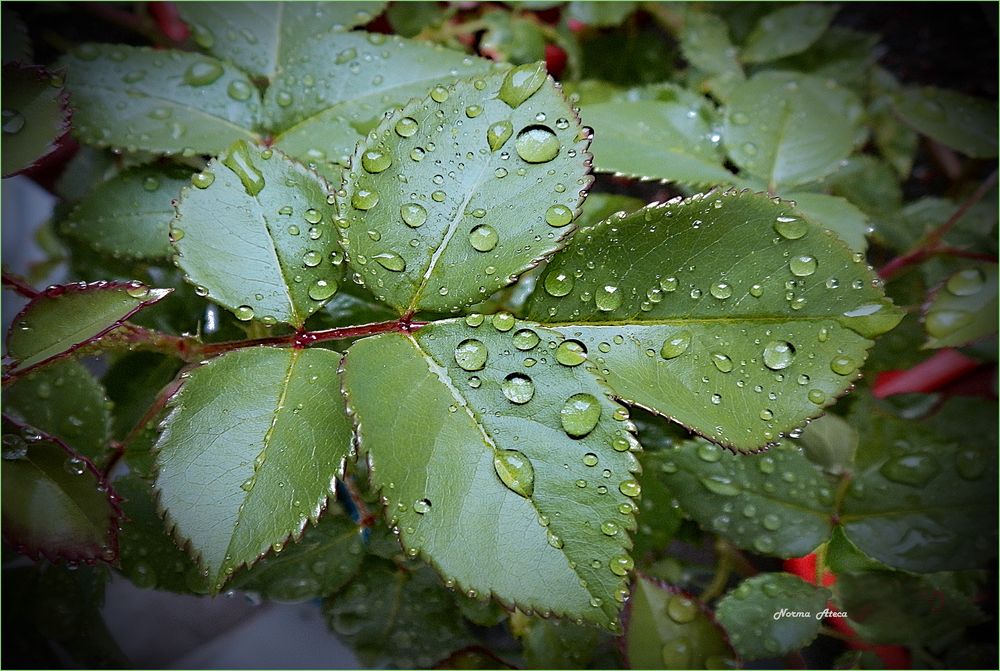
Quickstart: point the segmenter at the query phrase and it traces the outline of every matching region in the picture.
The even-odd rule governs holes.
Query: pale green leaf
[[[573,227],[569,225],[578,211],[582,193],[590,184],[587,148],[590,141],[557,86],[540,65],[530,64],[510,71],[437,88],[426,100],[414,101],[384,120],[355,152],[339,206],[344,219],[342,237],[350,263],[377,298],[404,313],[419,310],[449,312],[480,302],[558,249]]]
[[[79,47],[66,59],[67,75],[66,84],[73,110],[74,133],[82,141],[96,146],[149,151],[162,154],[216,154],[238,139],[254,140],[261,103],[259,93],[246,74],[231,65],[208,56],[185,52],[106,44],[86,44]]]
[[[730,192],[706,194],[657,205],[580,230],[566,249],[552,258],[528,305],[528,315],[586,343],[590,359],[600,367],[619,398],[667,416],[716,442],[742,450],[757,449],[818,414],[857,379],[872,338],[894,327],[901,316],[877,287],[875,274],[839,240],[797,216],[789,204],[759,194]]]
[[[735,654],[727,641],[723,630],[697,600],[660,582],[641,576],[635,581],[627,613],[624,649],[629,668],[637,669],[656,669],[731,668],[735,663]]]
[[[802,447],[804,455],[812,462],[822,467],[827,474],[838,475],[851,472],[859,441],[857,431],[846,421],[838,415],[827,414],[810,423],[804,430],[801,437],[797,442]]]
[[[831,596],[829,590],[809,584],[798,577],[785,573],[765,573],[745,580],[718,603],[716,613],[719,622],[728,632],[730,641],[739,655],[748,660],[779,656],[807,646],[817,635],[823,620],[816,615],[823,610]]]
[[[704,185],[731,183],[734,175],[724,168],[718,133],[706,100],[699,98],[700,104],[692,106],[688,100],[672,102],[650,100],[614,101],[584,106],[581,110],[582,118],[594,128],[593,152],[595,169],[601,172],[611,172],[628,176],[679,182],[687,184]]]
[[[349,32],[333,33],[300,42],[289,51],[287,58],[297,66],[279,75],[266,93],[265,104],[269,128],[278,132],[276,146],[295,158],[335,174],[329,163],[346,164],[358,141],[379,124],[385,112],[416,97],[423,97],[436,85],[446,85],[459,78],[486,74],[494,67],[491,62],[420,42],[374,33]]]
[[[684,21],[679,38],[682,54],[690,64],[710,75],[721,78],[731,85],[746,78],[737,58],[739,51],[731,42],[727,25],[723,19],[713,14],[696,11],[688,11],[684,16]]]
[[[953,91],[932,87],[914,88],[903,89],[894,96],[895,109],[901,118],[916,130],[973,158],[993,158],[998,154],[997,103],[975,98]]]
[[[53,77],[40,67],[23,67],[16,65],[4,65],[2,90],[3,104],[2,128],[3,132],[2,175],[6,177],[34,166],[56,149],[56,142],[70,127],[70,114],[66,105],[65,92]]]
[[[3,391],[4,411],[25,424],[36,428],[61,440],[76,452],[94,461],[99,461],[109,449],[111,419],[105,390],[85,366],[74,360],[64,360],[30,373]]]
[[[850,92],[822,79],[794,73],[768,71],[757,75],[734,90],[726,108],[722,139],[730,157],[736,165],[750,174],[767,180],[769,185],[778,189],[815,180],[834,172],[840,161],[852,153],[858,134],[858,125],[862,112],[860,101]]]
[[[56,440],[30,427],[16,425],[5,416],[3,423],[2,516],[4,539],[23,554],[52,561],[63,559],[73,563],[99,560],[112,561],[117,555],[116,533],[120,515],[115,497],[102,476],[92,463],[81,458]]]
[[[138,282],[123,283],[102,281],[89,284],[83,283],[51,287],[28,304],[15,318],[7,337],[7,356],[14,360],[13,372],[22,372],[51,360],[68,355],[79,348],[96,341],[113,330],[138,311],[164,298],[173,289],[151,289]]]
[[[835,479],[826,476],[792,444],[781,443],[763,454],[735,455],[705,441],[689,441],[666,450],[660,466],[664,480],[685,511],[707,530],[724,537],[740,547],[761,554],[783,557],[802,556],[812,551],[829,537],[833,527]]]
[[[502,603],[614,627],[632,560],[628,556],[638,484],[632,477],[638,465],[630,450],[637,448],[625,410],[611,401],[598,377],[582,363],[574,344],[553,332],[499,313],[491,318],[471,317],[469,322],[437,322],[411,334],[392,333],[358,341],[349,350],[344,363],[345,388],[360,447],[371,463],[371,478],[386,499],[386,515],[410,554],[422,556],[462,590],[492,595]],[[485,542],[490,552],[472,551]]]
[[[840,8],[839,4],[815,3],[801,3],[779,8],[760,18],[743,45],[742,59],[748,63],[758,63],[770,61],[804,51],[821,37]]]
[[[637,3],[627,1],[609,2],[574,1],[568,3],[565,10],[568,17],[588,26],[597,27],[611,27],[620,25],[636,8]]]
[[[98,251],[123,258],[144,259],[161,259],[169,257],[171,250],[168,232],[175,213],[173,203],[179,196],[182,187],[191,183],[186,173],[168,172],[154,168],[138,168],[120,174],[95,186],[72,211],[61,226],[65,232],[89,244]]]
[[[345,30],[368,23],[383,10],[385,2],[270,2],[184,3],[177,5],[181,15],[191,26],[194,41],[220,59],[228,61],[254,76],[270,80],[285,69],[293,69],[297,66],[289,56],[302,41],[334,31]]]
[[[486,12],[481,19],[488,27],[480,39],[479,50],[481,54],[494,60],[507,62],[517,65],[545,59],[546,39],[538,22],[504,10]]]
[[[192,178],[195,184],[182,190],[171,235],[187,280],[198,287],[201,294],[233,311],[240,320],[256,319],[300,325],[336,293],[343,271],[339,247],[331,220],[331,208],[327,203],[327,186],[323,180],[279,152],[239,142],[233,145],[225,158],[211,160],[205,172]]]
[[[864,252],[867,248],[866,235],[870,225],[865,214],[845,198],[818,193],[793,192],[781,195],[796,203],[796,209],[805,217],[824,228],[834,231],[853,251]]]
[[[255,561],[273,547],[277,553],[290,537],[299,537],[309,519],[315,521],[334,490],[334,476],[340,473],[350,448],[350,427],[339,400],[338,353],[323,349],[293,350],[260,347],[244,349],[226,354],[191,372],[180,392],[170,400],[171,410],[157,446],[159,500],[178,538],[187,541],[208,575],[213,591],[218,591],[236,568]]]
[[[837,170],[827,179],[832,195],[844,198],[882,225],[902,206],[903,196],[897,175],[887,163],[871,155],[855,155],[845,160]],[[875,230],[880,231],[882,226],[877,226]]]
[[[998,294],[998,274],[996,264],[983,263],[962,269],[951,275],[932,297],[924,311],[923,319],[928,338],[925,347],[935,348],[963,346],[997,332]]]

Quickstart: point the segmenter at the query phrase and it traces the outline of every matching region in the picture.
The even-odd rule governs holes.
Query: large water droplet
[[[560,144],[558,139],[552,130],[545,126],[539,125],[533,125],[526,128],[519,133],[515,141],[515,148],[518,155],[527,163],[544,163],[552,160],[559,154]]]
[[[895,327],[902,320],[902,313],[892,310],[890,306],[882,303],[872,303],[863,305],[843,313],[846,326],[865,338],[873,339]]]
[[[815,258],[809,255],[798,255],[791,258],[789,262],[789,268],[792,274],[798,277],[806,277],[814,274],[817,268],[817,262]]]
[[[222,65],[216,62],[204,61],[200,61],[191,65],[185,72],[183,76],[183,81],[190,86],[202,86],[210,84],[214,82],[221,77],[224,72]]]
[[[678,624],[685,624],[694,620],[698,612],[698,606],[693,600],[682,595],[678,594],[672,596],[668,602],[666,611],[669,617]]]
[[[395,272],[401,272],[405,270],[406,266],[405,260],[398,253],[391,251],[386,251],[374,255],[372,258],[374,260],[385,269]]]
[[[396,123],[394,128],[396,133],[401,137],[408,138],[414,135],[417,131],[419,126],[417,121],[410,117],[403,117]]]
[[[532,495],[534,475],[533,467],[529,459],[523,453],[513,450],[505,450],[497,453],[494,457],[494,466],[497,474],[505,486],[522,497],[528,498]]]
[[[504,395],[508,400],[515,404],[522,405],[528,403],[533,397],[535,392],[535,388],[531,379],[526,375],[519,373],[512,373],[504,378],[501,384],[501,388]]]
[[[572,291],[574,284],[574,280],[571,275],[563,271],[553,272],[550,271],[546,276],[544,282],[545,291],[552,296],[557,297],[561,297],[567,295]]]
[[[940,472],[940,466],[934,457],[929,454],[909,454],[891,458],[879,469],[880,473],[889,480],[897,483],[915,487],[922,487],[930,480]]]
[[[692,668],[691,660],[692,656],[690,645],[686,639],[682,638],[676,638],[664,644],[661,649],[661,658],[665,669],[681,669]],[[726,668],[720,667],[710,666],[705,668]]]
[[[454,356],[456,363],[463,369],[467,371],[475,371],[482,370],[485,366],[489,353],[487,348],[481,341],[474,339],[465,339],[455,349]]]
[[[561,423],[564,430],[568,435],[574,438],[579,438],[587,435],[596,427],[602,412],[600,402],[593,395],[586,393],[578,393],[568,398],[560,412]]]
[[[546,212],[545,216],[545,220],[548,225],[555,227],[562,227],[567,225],[573,220],[573,213],[567,206],[557,204],[549,207]]]
[[[691,331],[684,329],[673,333],[670,337],[665,340],[660,350],[661,357],[668,360],[675,358],[683,354],[689,347],[691,343]]]
[[[412,507],[414,511],[419,514],[423,515],[431,511],[432,506],[431,502],[427,499],[419,499],[414,502]]]
[[[708,491],[721,496],[735,496],[740,493],[740,489],[735,485],[730,477],[719,474],[712,475],[700,478],[700,482]]]
[[[611,559],[609,562],[609,567],[612,573],[619,576],[625,576],[634,568],[634,563],[632,559],[626,555],[621,555]]]
[[[515,347],[521,351],[528,351],[534,349],[538,344],[540,340],[539,336],[532,329],[521,329],[514,333],[512,337],[512,341]]]
[[[223,162],[239,179],[249,195],[255,196],[265,187],[265,181],[262,173],[254,164],[251,158],[249,145],[244,141],[240,140],[233,144]]]
[[[856,370],[857,366],[856,362],[851,358],[845,355],[841,355],[833,358],[830,365],[831,370],[839,375],[846,376],[851,374]]]
[[[227,94],[233,99],[239,101],[244,101],[250,98],[252,91],[250,84],[242,80],[232,80],[227,87]]]
[[[241,321],[248,321],[254,318],[255,313],[253,308],[249,306],[244,305],[238,307],[233,311],[237,319]]]
[[[796,351],[793,345],[786,341],[780,341],[776,340],[768,343],[763,350],[763,362],[769,369],[776,370],[780,370],[786,368],[792,364]]]
[[[641,493],[641,486],[635,479],[630,479],[624,481],[619,484],[619,491],[624,495],[633,498],[638,497]]]
[[[468,237],[471,245],[475,250],[482,252],[488,252],[494,249],[498,243],[499,237],[495,229],[492,226],[485,224],[474,227],[470,232]]]
[[[586,347],[582,342],[575,340],[565,340],[556,348],[555,357],[558,363],[566,366],[573,367],[581,364],[586,361],[588,352]]]
[[[334,280],[326,280],[320,279],[310,286],[307,293],[310,298],[317,301],[324,301],[332,297],[338,291],[338,283]]]
[[[793,240],[802,238],[808,231],[808,224],[803,220],[797,217],[791,216],[778,216],[773,226],[774,230],[781,236],[786,239]]]
[[[192,184],[197,188],[202,189],[206,189],[214,183],[215,177],[214,172],[207,170],[192,174],[191,179]]]
[[[734,365],[730,357],[723,353],[717,352],[713,352],[710,356],[712,362],[716,369],[724,373],[730,373],[733,369]]]
[[[424,207],[417,203],[408,203],[401,206],[400,211],[403,222],[408,226],[412,228],[417,228],[423,225],[427,219],[427,212]]]
[[[968,296],[976,294],[984,288],[986,282],[986,278],[982,270],[978,268],[968,268],[960,271],[949,278],[946,284],[947,290],[954,295],[959,296]]]
[[[497,151],[506,143],[513,133],[513,128],[512,123],[508,120],[503,120],[491,125],[487,130],[487,140],[491,151]]]
[[[535,93],[545,81],[546,73],[542,63],[529,63],[514,68],[508,71],[501,85],[498,95],[499,99],[511,107],[516,108]]]
[[[699,443],[696,449],[697,456],[703,461],[711,463],[718,462],[722,457],[722,450],[716,445],[712,443]]]
[[[925,318],[925,327],[929,335],[939,338],[943,338],[951,335],[960,329],[972,322],[974,315],[970,312],[955,310],[940,309],[928,312]]]
[[[362,154],[361,162],[363,167],[366,172],[374,174],[383,172],[391,166],[392,162],[392,157],[389,152],[379,149],[369,149]]]
[[[358,187],[352,196],[351,201],[351,205],[356,209],[366,211],[372,209],[379,201],[380,195],[373,189],[369,189],[362,187]]]

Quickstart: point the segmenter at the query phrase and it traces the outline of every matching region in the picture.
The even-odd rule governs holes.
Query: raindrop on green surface
[[[378,192],[372,189],[367,189],[362,187],[356,190],[351,199],[351,205],[356,209],[366,211],[372,209],[379,201],[379,196]]]
[[[252,91],[250,84],[242,80],[232,80],[227,87],[227,93],[231,99],[239,101],[244,101],[250,98]]]
[[[369,149],[362,154],[361,162],[362,166],[366,172],[374,174],[383,172],[391,166],[392,162],[392,157],[390,153],[379,149]]]
[[[69,474],[77,476],[82,475],[86,470],[86,463],[83,459],[76,457],[68,457],[64,463],[64,470]]]
[[[498,243],[499,237],[495,229],[491,226],[483,224],[472,229],[469,234],[468,238],[471,245],[475,250],[482,252],[488,252],[494,249]]]
[[[914,487],[922,487],[940,472],[940,466],[934,456],[929,454],[911,454],[892,457],[878,470],[883,476],[894,482]]]
[[[235,309],[234,313],[237,319],[241,321],[248,321],[253,319],[255,313],[253,308],[249,306],[243,305],[245,306],[240,306]]]
[[[506,143],[513,133],[513,127],[510,121],[504,120],[495,123],[488,127],[486,132],[488,144],[490,147],[491,151],[497,151]]]
[[[543,63],[538,62],[518,66],[508,71],[502,83],[497,97],[512,108],[516,108],[535,93],[542,85],[547,77]]]
[[[678,357],[687,351],[691,343],[691,332],[685,329],[673,333],[669,338],[665,339],[660,350],[660,356],[665,359],[668,360]]]
[[[317,301],[324,301],[332,297],[338,291],[338,285],[336,281],[332,280],[326,280],[320,279],[311,285],[307,293],[310,298]]]
[[[596,289],[594,297],[595,305],[598,310],[606,312],[613,311],[622,305],[622,294],[618,287],[611,285],[606,285]]]
[[[974,316],[971,312],[943,309],[945,310],[933,310],[928,312],[925,317],[925,327],[929,335],[938,338],[943,338],[951,335],[971,322]]]
[[[317,267],[322,261],[322,255],[319,251],[311,250],[304,253],[302,258],[303,264],[307,267]]]
[[[846,326],[866,338],[873,339],[895,327],[902,320],[902,313],[893,311],[890,306],[882,303],[869,303],[843,313],[844,321]]]
[[[444,191],[440,190],[436,190],[432,192],[431,197],[435,202],[441,203],[445,201],[447,195]]]
[[[985,459],[975,449],[963,449],[956,455],[955,462],[955,466],[958,473],[964,480],[975,480],[979,479],[984,475],[986,466]]]
[[[853,373],[857,368],[857,363],[851,358],[845,355],[841,355],[833,358],[830,365],[831,370],[839,375],[845,376]]]
[[[526,375],[519,373],[512,373],[504,378],[500,385],[504,396],[511,402],[518,405],[522,405],[528,403],[533,397],[535,392],[535,388],[531,378]]]
[[[474,339],[466,339],[459,343],[454,352],[454,357],[457,364],[463,369],[467,371],[478,371],[484,368],[489,355],[488,349],[481,341]]]
[[[374,255],[371,258],[384,268],[394,272],[401,272],[405,270],[406,266],[406,262],[398,253],[391,251],[386,251]]]
[[[512,341],[515,347],[521,351],[528,351],[536,347],[540,340],[539,336],[532,329],[521,329],[514,333],[512,337]]]
[[[717,474],[700,478],[700,482],[708,491],[721,496],[735,496],[740,493],[740,489],[733,483],[732,479],[725,475]]]
[[[594,453],[586,453],[583,458],[583,462],[586,466],[591,467],[596,466],[599,461],[598,456]]]
[[[192,184],[197,188],[202,189],[206,189],[214,183],[215,177],[214,172],[207,170],[192,174],[191,179]]]
[[[808,224],[803,220],[797,217],[789,216],[778,216],[773,226],[774,230],[782,237],[789,240],[794,240],[802,238],[808,231]]]
[[[495,329],[501,332],[506,332],[512,329],[516,322],[515,318],[509,312],[498,312],[492,316],[491,323]]]
[[[732,294],[732,286],[725,282],[720,282],[713,285],[710,289],[710,294],[717,299],[723,300],[729,298]]]
[[[586,347],[582,342],[575,340],[565,340],[556,348],[555,357],[558,363],[570,367],[579,365],[586,361],[588,352]]]
[[[566,206],[557,204],[549,207],[545,214],[545,220],[548,225],[555,227],[562,227],[567,225],[573,220],[573,212]]]
[[[631,480],[626,480],[620,483],[619,490],[623,495],[633,498],[638,497],[641,493],[641,485],[635,480],[629,479]]]
[[[780,528],[782,523],[780,517],[772,513],[767,513],[762,520],[762,524],[764,528],[771,531],[775,531]]]
[[[602,412],[600,402],[593,395],[586,393],[578,393],[568,398],[560,412],[560,417],[563,430],[570,436],[574,438],[579,438],[587,435],[596,427]]]
[[[632,559],[626,555],[621,555],[611,559],[609,563],[609,567],[612,573],[619,576],[625,576],[634,568],[634,563]]]
[[[479,116],[483,111],[481,105],[470,105],[465,108],[465,115],[469,118],[475,118]]]
[[[669,617],[675,622],[679,624],[685,624],[694,620],[698,612],[698,605],[691,599],[679,594],[674,594],[668,602],[666,610]]]
[[[717,445],[710,443],[700,443],[696,449],[697,456],[703,461],[710,463],[718,462],[722,457],[722,450]]]
[[[791,258],[789,262],[789,268],[792,274],[798,277],[805,277],[810,276],[815,273],[818,264],[815,258],[809,255],[798,255]]]
[[[255,196],[265,187],[265,181],[262,173],[254,164],[251,158],[249,145],[244,140],[239,140],[232,145],[223,162],[239,179],[249,195]]]
[[[430,96],[434,101],[439,103],[443,103],[447,101],[449,97],[449,92],[447,88],[440,85],[436,85],[431,91]]]
[[[818,405],[822,405],[826,400],[826,394],[822,390],[816,389],[811,389],[807,394],[808,400],[814,404]]]
[[[982,270],[978,268],[968,268],[960,271],[949,278],[946,284],[947,290],[954,295],[959,296],[968,296],[977,294],[982,290],[986,282],[986,278]]]
[[[517,153],[525,162],[534,164],[547,162],[552,160],[559,154],[560,144],[558,139],[552,130],[545,126],[535,125],[526,128],[519,133],[515,141],[515,149]]]
[[[682,638],[676,638],[664,644],[661,649],[661,657],[664,669],[681,669],[692,668],[691,660],[692,656],[690,645],[686,639]],[[718,668],[716,667],[705,667],[708,668]]]
[[[317,224],[321,222],[322,218],[322,214],[317,210],[313,208],[309,208],[303,213],[303,217],[308,223],[313,224]]]
[[[418,122],[414,119],[410,117],[403,117],[396,123],[394,128],[397,135],[404,138],[408,138],[414,135],[417,131],[419,127]]]
[[[573,278],[570,274],[561,271],[559,272],[550,272],[547,274],[543,285],[546,292],[552,296],[557,297],[561,297],[567,295],[572,291],[574,284]]]
[[[618,524],[612,521],[606,521],[601,524],[601,530],[604,535],[610,536],[614,536],[618,534],[620,530],[620,528]]]
[[[412,228],[417,228],[423,225],[427,219],[427,212],[424,207],[417,203],[408,203],[401,206],[400,211],[403,222],[408,226]]]
[[[786,341],[775,340],[768,343],[764,348],[762,357],[765,365],[772,370],[781,370],[786,368],[792,364],[796,351],[793,345]]]
[[[185,72],[183,76],[183,81],[190,86],[202,86],[210,84],[214,82],[221,77],[224,72],[222,65],[216,62],[204,61],[200,61],[191,65]]]
[[[730,373],[733,369],[734,365],[729,356],[719,352],[713,352],[710,356],[713,364],[718,371],[725,373]]]
[[[530,460],[523,454],[515,450],[504,450],[496,453],[493,460],[496,473],[507,488],[519,495],[526,498],[530,497],[533,492],[534,471]]]
[[[417,513],[423,515],[430,512],[432,506],[431,502],[427,499],[417,499],[412,506],[413,510]]]

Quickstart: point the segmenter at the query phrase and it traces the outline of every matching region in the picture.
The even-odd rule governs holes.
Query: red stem
[[[202,358],[246,347],[265,345],[288,346],[301,349],[320,342],[373,335],[381,333],[397,331],[408,333],[423,326],[427,322],[412,322],[409,315],[397,320],[314,331],[300,330],[292,334],[247,340],[231,341],[198,346],[195,353]]]
[[[162,410],[168,401],[181,387],[183,382],[179,374],[159,392],[151,405],[129,432],[121,441],[115,441],[112,445],[115,451],[110,457],[104,468],[103,473],[106,479],[117,463],[124,455],[127,448],[144,429]]]
[[[2,274],[2,285],[12,290],[24,297],[31,299],[38,297],[42,293],[35,289],[24,279],[3,269]]]

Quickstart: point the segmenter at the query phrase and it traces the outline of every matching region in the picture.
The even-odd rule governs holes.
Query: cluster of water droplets
[[[996,291],[996,272],[991,270],[992,283],[982,268],[972,267],[960,271],[949,277],[924,316],[925,327],[929,335],[942,340],[954,336],[973,323],[991,298],[995,301]]]

